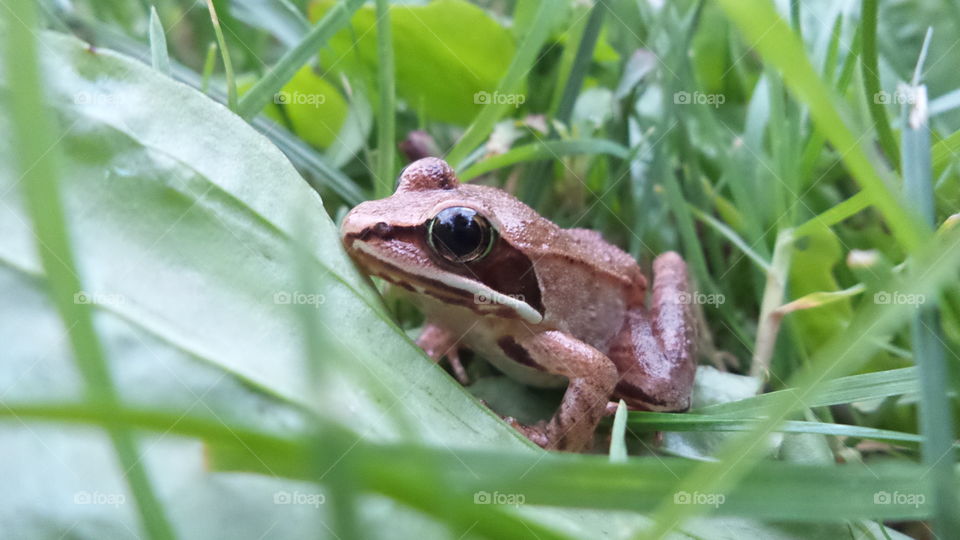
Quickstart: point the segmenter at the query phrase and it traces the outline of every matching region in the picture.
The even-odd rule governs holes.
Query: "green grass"
[[[2,487],[0,497],[55,522],[69,514],[100,536],[124,526],[150,538],[194,537],[208,519],[238,526],[242,534],[364,538],[376,527],[398,537],[595,538],[715,537],[733,516],[756,536],[884,538],[928,529],[940,539],[959,535],[957,466],[960,230],[944,224],[960,203],[960,112],[947,105],[928,110],[927,103],[960,92],[953,38],[960,24],[955,8],[926,0],[905,7],[875,0],[833,6],[791,1],[782,12],[769,0],[650,2],[602,0],[589,6],[561,0],[463,5],[461,0],[436,0],[427,7],[379,1],[208,2],[206,10],[180,0],[148,4],[80,0],[73,8],[53,2],[7,6],[2,104],[13,147],[2,152],[0,221],[12,231],[0,244],[0,289],[13,300],[0,308],[0,363],[1,437],[29,428],[51,455],[12,454],[22,475],[62,465],[78,454],[92,466],[86,475],[133,496],[131,511],[96,514],[57,500],[79,490],[65,474],[60,495],[41,498]],[[557,397],[512,386],[478,361],[469,365],[475,385],[464,391],[409,341],[422,321],[416,310],[360,276],[339,247],[335,223],[354,203],[390,195],[411,132],[420,130],[466,180],[508,188],[561,226],[597,229],[648,268],[655,255],[671,248],[684,254],[703,298],[701,354],[704,370],[694,410],[683,415],[621,411],[603,426],[595,456],[542,453],[500,422],[472,393],[497,409],[543,416]],[[212,504],[191,522],[171,478],[188,478],[191,498],[230,492],[244,510],[228,519]],[[55,442],[49,428],[99,427],[107,434],[104,455],[77,444]],[[313,514],[269,500],[279,491],[327,496]],[[79,290],[122,292],[121,305],[74,302]],[[204,478],[176,465],[200,454],[188,441],[203,441]],[[311,141],[331,134],[349,152],[346,159]],[[476,504],[481,493],[523,498],[519,504]],[[48,326],[64,329],[64,349],[48,345]],[[923,500],[916,504],[883,504],[881,493]],[[681,504],[680,494],[703,495],[720,504]],[[40,374],[83,390],[65,395]],[[153,452],[154,445],[177,447],[176,460]],[[31,33],[38,12],[53,33]],[[121,468],[95,468],[94,454]],[[74,33],[93,48],[53,35]],[[281,90],[294,101],[274,103]],[[170,82],[172,76],[206,95]]]

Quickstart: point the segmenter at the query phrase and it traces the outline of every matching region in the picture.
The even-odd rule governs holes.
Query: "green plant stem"
[[[772,359],[782,317],[776,311],[783,303],[787,287],[787,283],[793,246],[793,235],[791,229],[784,229],[778,234],[770,267],[766,274],[766,284],[762,301],[753,356],[750,369],[750,375],[766,380],[768,376],[769,366]]]
[[[83,292],[74,257],[59,188],[58,151],[53,123],[43,102],[42,82],[36,44],[36,5],[32,2],[5,3],[5,69],[11,93],[7,110],[12,120],[11,142],[19,159],[20,183],[28,212],[31,218],[38,252],[47,280],[51,299],[60,315],[71,344],[76,365],[84,381],[87,401],[94,406],[111,413],[103,424],[115,449],[131,491],[135,497],[141,520],[149,538],[168,539],[174,535],[141,460],[134,435],[124,423],[113,416],[111,412],[121,409],[121,400],[115,387],[95,328],[90,304],[78,300],[77,295]]]
[[[392,194],[394,182],[394,165],[396,149],[395,142],[395,71],[389,0],[376,0],[378,64],[378,79],[380,106],[378,121],[377,175],[374,186],[375,198],[383,198]]]

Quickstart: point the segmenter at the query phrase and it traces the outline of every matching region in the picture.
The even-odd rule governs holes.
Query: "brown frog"
[[[528,426],[506,419],[536,443],[546,448],[573,451],[587,449],[610,400],[623,399],[631,409],[681,411],[688,409],[695,370],[695,329],[690,304],[686,263],[674,251],[659,255],[653,263],[653,287],[650,307],[646,304],[647,282],[636,262],[628,254],[608,243],[594,230],[561,228],[501,189],[460,183],[447,163],[438,158],[424,158],[403,170],[396,192],[388,198],[361,203],[344,218],[341,228],[343,244],[361,269],[404,289],[424,312],[428,320],[417,343],[437,362],[446,355],[461,382],[466,380],[457,352],[461,346],[474,350],[507,375],[527,385],[546,387],[567,385],[562,402],[551,420]]]

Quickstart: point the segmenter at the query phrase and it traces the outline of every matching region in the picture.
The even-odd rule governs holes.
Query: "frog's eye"
[[[463,263],[479,260],[489,253],[496,239],[497,234],[495,229],[486,218],[473,209],[464,207],[450,207],[442,210],[428,222],[426,234],[428,243],[435,253],[450,262]]]

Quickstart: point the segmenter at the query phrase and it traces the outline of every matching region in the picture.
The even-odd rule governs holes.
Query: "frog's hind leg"
[[[608,355],[617,367],[620,378],[616,386],[615,398],[623,399],[630,408],[659,411],[681,411],[689,409],[696,364],[695,355],[696,331],[691,302],[686,265],[679,255],[673,252],[668,252],[657,257],[653,264],[654,277],[653,284],[652,305],[650,309],[640,306],[629,311],[623,327],[611,345]]]

